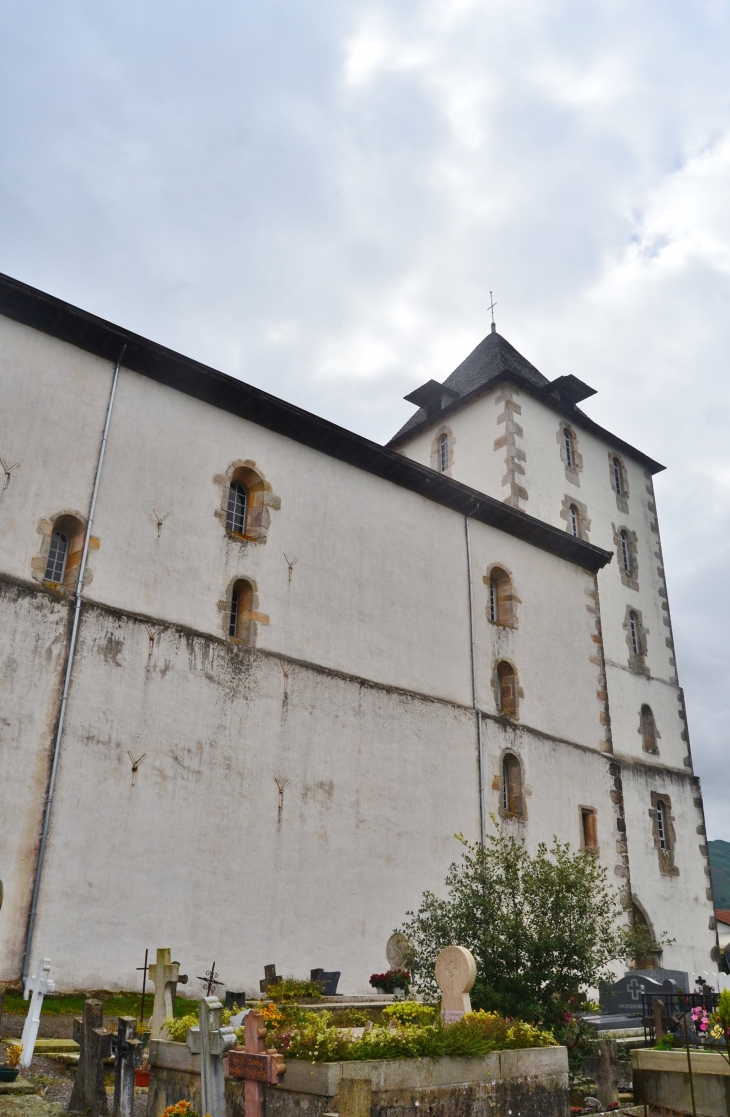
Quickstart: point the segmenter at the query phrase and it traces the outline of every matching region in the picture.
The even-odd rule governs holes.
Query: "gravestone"
[[[240,1010],[245,1006],[246,998],[245,992],[238,992],[227,990],[225,994],[224,1007],[227,1009],[232,1010],[235,1004]]]
[[[390,936],[386,945],[386,957],[391,970],[401,970],[406,969],[413,951],[412,943],[404,933],[400,932],[396,932]]]
[[[449,946],[442,950],[436,959],[435,974],[437,983],[442,992],[441,1007],[441,1017],[444,1024],[452,1023],[462,1019],[465,1014],[471,1011],[469,992],[474,984],[476,976],[476,962],[470,951],[460,946]]]
[[[55,991],[55,984],[48,976],[50,971],[51,963],[49,959],[44,958],[37,974],[26,979],[24,994],[25,999],[32,997],[24,1025],[21,1040],[23,1048],[20,1060],[20,1068],[26,1070],[30,1067],[40,1024],[40,1017],[43,1000],[46,993],[51,993]]]
[[[104,1059],[111,1055],[112,1034],[103,1027],[103,1003],[94,999],[85,1000],[83,1018],[74,1019],[73,1039],[80,1045],[79,1059],[73,1088],[69,1104],[69,1109],[80,1111],[91,1117],[108,1117],[107,1098],[104,1083]]]
[[[245,1049],[235,1048],[228,1055],[228,1073],[230,1078],[244,1080],[244,1109],[245,1117],[264,1117],[265,1085],[277,1085],[278,1078],[285,1070],[284,1059],[279,1053],[265,1053],[266,1024],[265,1019],[260,1013],[248,1012],[244,1021],[245,1040]]]
[[[264,967],[264,978],[260,980],[260,993],[266,993],[269,987],[279,984],[282,981],[281,976],[277,976],[275,963]]]
[[[319,983],[322,988],[322,994],[326,996],[335,996],[337,993],[337,988],[341,972],[337,971],[328,972],[321,968],[310,970],[310,976],[311,980]]]
[[[677,971],[649,971],[630,971],[612,985],[601,985],[599,993],[600,1006],[602,1014],[642,1015],[642,992],[663,994],[665,1000],[672,997],[675,1001],[678,989],[689,990],[670,977],[665,978],[665,973],[676,973],[684,977],[686,985],[688,984],[687,975]]]
[[[155,987],[153,1010],[151,1022],[151,1036],[155,1039],[168,1039],[168,1034],[163,1025],[165,1020],[173,1016],[174,1012],[174,995],[177,983],[180,979],[179,970],[179,963],[171,961],[171,950],[167,948],[157,948],[156,963],[149,966],[149,976]]]
[[[604,1040],[598,1042],[599,1058],[599,1065],[597,1079],[597,1095],[604,1109],[618,1103],[618,1087],[621,1076],[617,1055],[616,1045],[614,1041]]]
[[[199,1010],[199,1026],[190,1029],[187,1038],[187,1045],[191,1053],[200,1055],[201,1075],[202,1114],[212,1117],[226,1117],[223,1056],[236,1044],[236,1036],[233,1027],[221,1027],[221,1015],[223,1006],[215,995],[201,999]]]
[[[112,1037],[111,1052],[115,1059],[114,1110],[114,1117],[133,1117],[134,1101],[135,1069],[142,1064],[143,1046],[136,1033],[137,1023],[134,1017],[125,1016],[118,1018],[117,1034]]]

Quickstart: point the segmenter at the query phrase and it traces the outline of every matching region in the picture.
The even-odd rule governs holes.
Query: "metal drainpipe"
[[[477,695],[474,595],[473,587],[471,545],[470,541],[469,514],[465,518],[465,528],[469,595],[471,662],[473,703],[476,719],[477,729],[480,827],[480,841],[483,848],[486,841],[485,799],[484,786],[483,731],[481,713],[478,708]]]
[[[121,362],[127,347],[125,343],[116,362],[98,459],[75,595],[75,605],[65,677],[44,816],[42,835],[37,865],[22,970],[24,984],[30,968],[33,938],[41,880],[46,848],[58,765],[79,626],[83,586],[97,497]]]

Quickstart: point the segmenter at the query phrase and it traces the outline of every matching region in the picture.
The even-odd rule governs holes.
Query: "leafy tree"
[[[606,870],[591,853],[575,852],[554,838],[551,849],[542,843],[532,857],[522,841],[501,834],[489,836],[484,847],[457,836],[465,847],[460,861],[452,864],[445,879],[449,895],[444,900],[427,891],[418,910],[399,928],[414,943],[411,964],[415,987],[430,1000],[438,997],[434,974],[436,957],[442,948],[453,943],[470,949],[477,963],[477,980],[471,994],[472,1007],[498,1011],[510,1017],[553,1024],[570,1022],[569,1008],[579,1005],[578,990],[611,978],[610,963],[645,950],[648,929],[628,928],[618,923],[623,911],[617,890],[608,886]]]

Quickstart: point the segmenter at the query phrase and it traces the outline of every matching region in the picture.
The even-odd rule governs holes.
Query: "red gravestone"
[[[245,1036],[245,1049],[235,1048],[228,1052],[228,1073],[230,1078],[244,1080],[244,1101],[246,1117],[264,1117],[264,1091],[267,1084],[276,1085],[280,1074],[284,1073],[285,1068],[283,1056],[277,1053],[266,1053],[265,1048],[266,1027],[264,1018],[260,1013],[249,1012],[244,1020]]]

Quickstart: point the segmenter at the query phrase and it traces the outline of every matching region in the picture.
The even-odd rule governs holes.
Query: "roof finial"
[[[493,301],[493,293],[494,292],[490,291],[490,297],[491,303],[489,308],[491,312],[492,317],[491,324],[491,332],[494,333],[496,332],[496,326],[494,318],[494,308],[497,304]]]

